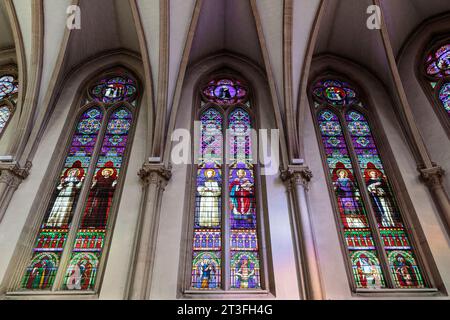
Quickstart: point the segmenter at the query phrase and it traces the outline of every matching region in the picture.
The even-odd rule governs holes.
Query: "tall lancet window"
[[[4,68],[0,68],[0,136],[4,132],[12,117],[15,110],[18,92],[18,86],[17,75],[14,68],[10,67],[6,67]]]
[[[424,86],[434,106],[438,116],[450,136],[450,39],[431,48],[427,53],[422,64],[421,73],[425,81]]]
[[[123,184],[128,156],[132,141],[137,112],[137,84],[133,77],[124,70],[120,69],[108,74],[88,87],[85,103],[79,107],[67,144],[66,156],[61,161],[59,173],[54,180],[48,203],[44,206],[43,219],[32,250],[32,256],[23,274],[20,286],[21,290],[61,290],[92,291],[97,290],[102,267],[105,263],[106,252],[112,235],[115,212],[118,206],[120,190]]]
[[[414,242],[402,216],[404,211],[400,206],[379,150],[377,139],[370,120],[370,113],[360,98],[358,92],[347,83],[332,79],[326,79],[316,83],[312,88],[313,110],[317,131],[321,141],[323,158],[328,172],[328,179],[338,217],[342,237],[355,288],[377,289],[382,288],[424,288],[428,286],[414,246]]]
[[[239,81],[226,78],[212,81],[202,91],[202,105],[198,119],[201,124],[199,158],[196,171],[195,209],[194,213],[191,275],[190,286],[191,290],[235,290],[240,291],[261,289],[261,259],[259,249],[259,232],[260,216],[257,203],[257,182],[255,178],[254,158],[252,129],[253,125],[247,88]]]

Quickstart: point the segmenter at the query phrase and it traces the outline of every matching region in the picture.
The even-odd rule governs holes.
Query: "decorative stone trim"
[[[145,186],[152,184],[156,184],[158,186],[162,189],[164,189],[170,179],[171,179],[172,175],[171,168],[170,164],[167,168],[164,164],[157,164],[145,163],[141,169],[139,170],[138,175]]]
[[[445,174],[445,171],[439,166],[434,166],[430,168],[425,168],[419,169],[420,175],[421,180],[425,183],[426,183],[428,187],[433,189],[437,187],[442,187],[442,178]]]
[[[24,167],[20,167],[20,165],[16,162],[8,163],[0,162],[0,183],[5,183],[10,187],[17,188],[21,183],[21,182],[27,178],[31,169],[32,165],[31,161],[27,161]]]
[[[312,172],[307,166],[299,165],[289,165],[287,169],[280,169],[280,177],[283,182],[287,183],[289,189],[297,185],[302,185],[308,191],[309,183],[313,176]]]

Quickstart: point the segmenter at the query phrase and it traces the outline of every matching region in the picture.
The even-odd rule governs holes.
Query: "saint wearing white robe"
[[[198,225],[201,227],[218,227],[220,224],[220,214],[219,201],[221,194],[221,189],[218,183],[214,178],[216,174],[215,170],[209,169],[204,172],[206,178],[207,178],[203,186],[198,186],[197,191],[200,196],[200,206],[198,209]]]
[[[62,227],[68,225],[70,216],[71,216],[73,208],[75,198],[82,186],[83,178],[79,178],[80,173],[79,169],[70,169],[68,172],[66,177],[61,179],[61,183],[56,187],[59,192],[57,197],[54,202],[50,213],[47,222],[47,226],[52,227]]]

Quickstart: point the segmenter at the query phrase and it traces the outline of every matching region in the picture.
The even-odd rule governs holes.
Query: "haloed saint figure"
[[[367,288],[379,288],[382,286],[380,276],[377,267],[371,263],[369,258],[365,254],[361,254],[358,259],[356,263],[358,275],[360,282],[362,287]]]
[[[249,281],[254,277],[255,273],[255,269],[250,267],[248,258],[246,256],[242,256],[239,264],[235,273],[239,281],[239,288],[244,289],[248,289],[249,287]]]
[[[389,194],[389,188],[383,174],[380,170],[376,168],[374,164],[369,162],[365,171],[365,177],[367,189],[372,200],[374,207],[375,211],[380,215],[381,221],[381,225],[384,227],[394,227],[395,225],[393,218],[394,214],[393,210],[394,208],[391,198]]]
[[[407,261],[403,255],[399,254],[398,253],[393,264],[395,274],[397,278],[398,283],[403,287],[409,287],[416,286],[417,284],[417,280],[412,265]]]
[[[232,211],[235,216],[246,216],[252,214],[252,200],[254,192],[254,185],[247,177],[247,171],[243,169],[238,169],[236,172],[236,178],[231,182],[230,187],[230,195],[231,199]]]
[[[353,179],[351,172],[346,168],[343,163],[339,162],[337,164],[333,174],[334,189],[338,198],[338,203],[340,212],[345,215],[347,223],[349,227],[364,228],[366,225],[361,219],[360,205],[358,204],[359,198],[358,191]]]
[[[204,172],[205,180],[203,185],[198,186],[197,191],[200,196],[200,204],[198,216],[198,225],[202,227],[218,227],[220,222],[220,210],[221,210],[219,201],[221,193],[221,190],[217,181],[215,178],[217,172],[213,169],[206,169]]]
[[[212,262],[208,259],[204,259],[201,263],[200,265],[201,271],[201,288],[204,289],[208,289],[210,285],[209,285],[213,277],[215,272],[215,268]]]
[[[82,223],[82,228],[105,228],[107,219],[113,199],[115,188],[117,184],[117,172],[112,163],[107,163],[104,168],[100,169],[97,173],[92,183],[87,206],[85,212]]]
[[[81,167],[81,163],[77,160],[71,168],[67,169],[62,177],[58,186],[57,187],[58,194],[54,202],[46,224],[49,227],[62,227],[68,225],[76,198],[82,186],[84,178],[84,171]]]

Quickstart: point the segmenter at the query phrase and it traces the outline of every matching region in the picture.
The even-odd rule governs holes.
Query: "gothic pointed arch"
[[[431,42],[427,44],[427,48],[421,54],[421,59],[418,65],[418,73],[420,82],[436,114],[449,137],[450,137],[450,34],[445,34],[434,38]]]
[[[248,82],[240,77],[228,72],[216,72],[209,75],[208,80],[203,82],[196,88],[198,97],[194,106],[195,121],[199,123],[199,146],[193,155],[196,160],[193,171],[194,199],[191,210],[191,245],[188,266],[190,275],[184,291],[192,294],[233,292],[238,293],[260,292],[267,288],[267,280],[264,275],[265,255],[261,227],[263,223],[263,210],[260,203],[261,192],[256,147],[257,141],[253,130],[259,127],[255,115],[258,111]]]
[[[340,75],[324,71],[311,82],[309,91],[311,110],[318,138],[327,182],[333,205],[351,285],[354,291],[369,289],[377,290],[386,289],[425,289],[433,286],[425,267],[423,258],[418,249],[419,245],[405,216],[408,210],[401,199],[406,196],[401,194],[393,180],[394,175],[386,159],[387,153],[384,148],[373,110],[371,109],[368,97],[363,90]]]
[[[79,101],[74,103],[75,115],[65,133],[66,148],[57,165],[60,169],[49,186],[49,195],[43,197],[38,214],[42,217],[28,260],[19,271],[20,279],[16,279],[14,291],[36,291],[97,292],[100,287],[101,279],[108,253],[125,176],[139,110],[140,86],[135,75],[124,67],[115,67],[107,71],[99,73],[85,85]]]

